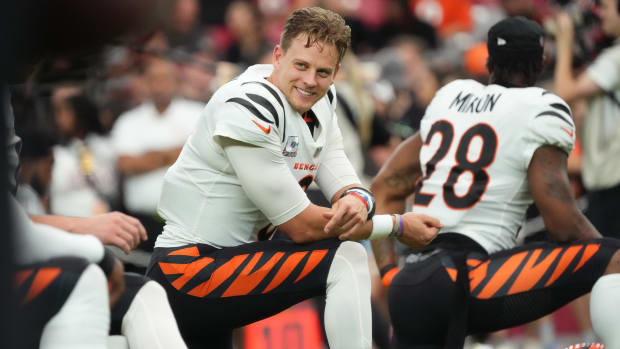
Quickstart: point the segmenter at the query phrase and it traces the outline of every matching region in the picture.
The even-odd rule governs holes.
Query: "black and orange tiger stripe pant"
[[[405,266],[394,278],[388,292],[390,313],[393,322],[396,346],[400,348],[461,348],[466,335],[494,331],[527,323],[552,312],[573,300],[589,292],[596,281],[603,274],[613,255],[620,247],[620,240],[606,238],[560,245],[546,242],[529,244],[489,255],[476,243],[463,235],[450,233],[422,253],[409,255]]]
[[[270,240],[219,249],[203,244],[195,244],[172,248],[155,248],[146,274],[166,289],[169,300],[184,339],[190,348],[226,348],[232,346],[231,337],[232,329],[266,318],[306,299],[325,294],[329,269],[340,241],[336,239],[328,239],[305,244],[297,244],[287,240]]]
[[[88,265],[87,261],[83,259],[70,257],[60,257],[44,262],[18,267],[14,280],[14,288],[16,295],[18,312],[15,327],[24,330],[20,340],[20,348],[29,349],[39,348],[39,344],[44,327],[51,318],[58,313],[67,300],[77,283],[80,277]]]

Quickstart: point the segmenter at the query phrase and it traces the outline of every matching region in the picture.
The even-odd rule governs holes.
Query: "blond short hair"
[[[291,42],[300,35],[307,35],[307,40],[306,47],[310,47],[316,43],[330,44],[335,46],[338,52],[338,59],[337,64],[341,62],[351,42],[351,30],[342,17],[336,13],[319,7],[313,7],[311,8],[302,8],[295,11],[288,18],[281,36],[280,43],[281,47],[285,51],[291,46]]]

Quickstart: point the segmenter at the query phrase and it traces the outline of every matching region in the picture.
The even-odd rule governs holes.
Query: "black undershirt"
[[[308,127],[312,136],[314,136],[314,132],[315,128],[319,126],[319,124],[318,120],[316,116],[312,110],[308,110],[310,111],[305,112],[302,116]]]

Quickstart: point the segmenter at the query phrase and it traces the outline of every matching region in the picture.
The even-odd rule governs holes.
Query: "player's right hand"
[[[137,219],[117,211],[95,216],[85,219],[84,230],[79,233],[92,234],[101,240],[103,244],[117,246],[127,254],[141,242],[147,240],[147,234],[145,229],[138,219]]]
[[[420,248],[427,245],[429,243],[436,237],[440,229],[443,227],[438,219],[427,215],[409,212],[402,215],[403,222],[404,226],[403,235],[399,237],[399,241],[409,246],[416,248]]]
[[[344,234],[351,235],[360,230],[366,222],[368,211],[361,200],[351,195],[347,195],[335,202],[330,211],[323,213],[323,217],[328,220],[324,228],[324,232],[333,236],[338,236]]]

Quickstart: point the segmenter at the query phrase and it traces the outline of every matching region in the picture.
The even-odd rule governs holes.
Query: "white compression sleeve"
[[[291,219],[299,214],[311,203],[297,182],[280,154],[276,154],[268,149],[254,146],[227,138],[224,138],[221,142],[225,152],[241,183],[246,194],[274,225],[279,225]]]
[[[371,348],[372,336],[372,326],[370,296],[370,278],[366,251],[362,245],[356,242],[344,241],[337,249],[328,274],[326,302],[324,318],[327,337],[330,348],[341,349]]]
[[[28,217],[23,209],[12,196],[9,195],[9,202],[15,228],[16,260],[17,264],[28,264],[46,260],[57,257],[64,256],[70,256],[83,258],[93,263],[100,262],[104,254],[104,249],[102,244],[95,236],[72,234],[48,225],[35,223]]]
[[[43,330],[40,345],[40,349],[80,349],[84,348],[97,349],[106,349],[110,323],[110,314],[107,284],[107,280],[103,272],[98,266],[91,264],[83,272],[65,303],[57,314],[48,321]]]
[[[182,349],[187,348],[182,338],[173,313],[167,299],[166,293],[162,286],[154,281],[149,281],[140,288],[130,305],[130,306],[122,321],[121,333],[126,337],[131,349],[165,349],[169,348]]]
[[[590,314],[593,330],[602,341],[606,348],[620,348],[620,322],[617,320],[620,313],[620,274],[608,274],[599,278],[592,288],[590,300]]]

